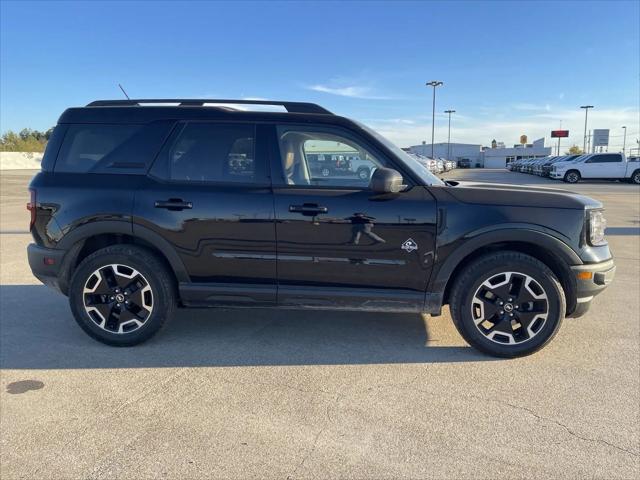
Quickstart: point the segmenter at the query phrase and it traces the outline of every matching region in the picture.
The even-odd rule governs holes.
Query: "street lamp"
[[[623,146],[623,154],[626,155],[625,148],[626,150],[626,138],[627,128],[626,126],[622,126],[623,130],[624,128]]]
[[[443,112],[448,114],[448,139],[447,156],[447,160],[451,160],[450,151],[450,142],[451,122],[451,114],[457,112],[454,110],[447,110]]]
[[[585,109],[585,125],[584,129],[583,146],[583,152],[584,154],[589,153],[586,151],[587,133],[587,121],[588,109],[593,108],[595,108],[591,105],[585,105],[580,107],[580,108]]]
[[[426,83],[426,86],[430,86],[433,87],[433,93],[432,116],[432,125],[431,146],[431,158],[434,158],[434,140],[435,118],[435,95],[436,87],[444,85],[442,81],[431,81]]]

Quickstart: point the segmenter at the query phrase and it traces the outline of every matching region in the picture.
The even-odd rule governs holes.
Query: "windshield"
[[[423,181],[425,185],[445,185],[444,182],[431,173],[424,165],[387,139],[374,130],[359,122],[354,122],[373,136],[392,152],[400,162],[408,168]]]

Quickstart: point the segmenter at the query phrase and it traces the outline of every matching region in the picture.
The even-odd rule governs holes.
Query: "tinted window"
[[[137,125],[122,125],[89,124],[85,125],[69,125],[62,146],[55,165],[55,172],[88,172],[106,155],[113,151],[133,135],[141,127]]]
[[[601,154],[593,157],[589,160],[589,163],[605,163],[620,162],[623,160],[622,159],[621,155],[617,154]]]
[[[169,178],[178,181],[244,182],[257,182],[257,176],[254,152],[254,127],[250,125],[227,125],[200,123],[190,123],[185,125],[169,152]]]
[[[355,141],[342,135],[324,131],[289,129],[281,127],[279,131],[279,139],[283,172],[287,183],[291,185],[312,185],[334,187],[343,187],[364,188],[368,187],[371,175],[378,167],[384,166],[383,162]]]

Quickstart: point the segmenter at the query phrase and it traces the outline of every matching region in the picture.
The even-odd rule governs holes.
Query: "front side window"
[[[621,155],[617,154],[601,154],[593,157],[589,160],[589,163],[609,163],[620,162],[623,160],[622,159]]]
[[[384,166],[384,162],[357,142],[338,133],[318,130],[291,129],[280,127],[278,131],[282,165],[285,181],[290,185],[303,185],[352,188],[367,188],[372,174],[376,169]]]
[[[168,175],[171,180],[178,181],[213,182],[235,182],[252,183],[257,181],[257,175],[254,148],[254,127],[250,125],[228,125],[201,123],[190,123],[185,125],[169,151],[168,166]]]

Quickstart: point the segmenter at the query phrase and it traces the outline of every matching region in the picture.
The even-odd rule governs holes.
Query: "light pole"
[[[580,107],[580,108],[585,109],[585,125],[584,129],[583,146],[583,153],[589,153],[586,151],[587,133],[587,123],[588,109],[593,108],[595,108],[591,105],[585,105]]]
[[[624,128],[623,146],[623,155],[626,155],[625,148],[626,150],[626,138],[627,128],[626,126],[622,126],[623,130]]]
[[[432,125],[431,146],[431,158],[434,159],[434,140],[435,118],[435,95],[436,87],[444,85],[442,81],[431,81],[426,83],[426,86],[433,86],[433,93],[432,116]]]
[[[457,112],[454,110],[447,110],[443,112],[448,114],[448,137],[447,156],[447,160],[451,160],[450,151],[450,142],[451,122],[451,114]]]

